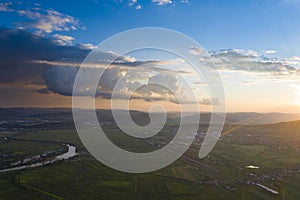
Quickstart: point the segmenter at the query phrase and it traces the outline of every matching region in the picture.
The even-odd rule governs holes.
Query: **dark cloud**
[[[83,80],[77,85],[81,88],[77,88],[76,95],[81,96],[100,96],[104,98],[111,98],[111,95],[117,83],[124,75],[123,73],[136,66],[136,64],[134,61],[131,66],[127,62],[122,65],[119,61],[117,63],[106,69],[100,79],[98,85],[90,81],[94,80],[99,72],[99,70],[103,71],[103,68],[91,67],[85,67],[81,68],[81,75],[83,76]],[[49,90],[64,95],[71,96],[73,92],[73,87],[79,67],[69,66],[53,66],[45,71],[44,76],[45,83]],[[120,90],[127,91],[130,91],[130,88],[135,86],[136,84],[140,85],[138,79],[146,78],[148,80],[149,76],[144,76],[139,73],[135,73],[130,76],[119,82],[120,86]],[[117,93],[120,92],[117,96],[121,98],[122,95],[127,95],[126,92],[121,93],[120,91],[116,91]],[[97,92],[94,94],[95,90]]]
[[[55,92],[64,95],[72,96],[73,86],[75,80],[78,69],[77,67],[51,67],[44,73],[45,83],[47,85],[48,89]]]
[[[36,90],[37,93],[46,94],[53,92],[71,97],[73,90],[73,86],[79,66],[91,50],[85,49],[80,45],[66,46],[58,44],[55,39],[47,38],[22,30],[15,30],[0,28],[0,57],[1,61],[0,66],[0,83],[7,84],[16,84],[27,85],[31,84],[40,85],[44,85],[48,88]],[[97,91],[96,96],[109,97],[116,83],[122,76],[123,72],[139,65],[155,63],[155,61],[151,61],[147,62],[137,61],[133,58],[129,57],[120,56],[112,52],[106,52],[96,51],[93,54],[93,63],[98,64],[103,66],[113,61],[113,67],[106,70],[98,85],[95,86]],[[82,87],[79,95],[92,95],[92,84],[87,81]],[[96,73],[97,67],[88,67],[83,70],[87,77],[91,77]],[[140,79],[142,72],[139,72]],[[124,85],[128,86],[128,83],[124,83]],[[136,79],[133,75],[131,78]],[[135,84],[134,80],[131,84]]]
[[[0,61],[1,59],[0,68],[1,71],[0,76],[0,83],[19,82],[33,82],[38,84],[42,84],[43,80],[42,75],[49,65],[41,64],[31,62],[34,60],[48,60],[48,61],[61,59],[64,58],[80,60],[84,59],[90,50],[85,49],[75,46],[62,46],[56,43],[54,40],[47,38],[22,30],[13,30],[4,28],[0,28]]]

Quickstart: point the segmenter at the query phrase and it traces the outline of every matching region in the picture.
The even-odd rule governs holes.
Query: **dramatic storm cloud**
[[[99,57],[107,54],[106,60],[98,60],[97,64],[93,65],[96,67],[83,67],[81,73],[85,75],[85,80],[80,83],[80,87],[76,93],[76,95],[83,96],[100,96],[104,98],[111,98],[113,92],[116,98],[120,98],[143,99],[147,101],[154,101],[165,100],[177,103],[175,96],[171,91],[179,92],[180,84],[176,73],[160,69],[156,70],[155,66],[160,63],[155,61],[147,62],[143,62],[133,61],[129,62],[127,57],[120,57],[105,70],[99,82],[99,84],[95,85],[89,81],[93,77],[100,71],[97,70],[103,70],[103,69],[107,63],[110,54],[106,53],[99,53]],[[54,65],[45,71],[44,75],[45,83],[51,91],[64,95],[72,95],[74,82],[79,68],[79,63],[61,62],[55,62],[51,63],[47,63]],[[139,69],[139,66],[147,64],[146,68]],[[158,84],[167,85],[163,87]],[[153,64],[153,68],[149,66]],[[118,84],[117,88],[114,87]],[[136,69],[133,72],[132,69]]]
[[[0,29],[0,40],[1,44],[0,48],[1,58],[0,68],[1,72],[0,77],[0,82],[4,84],[10,84],[31,85],[30,87],[37,85],[45,85],[48,90],[44,89],[39,89],[36,91],[45,94],[49,91],[68,96],[72,95],[74,81],[80,64],[90,51],[79,45],[64,46],[58,43],[54,39],[48,38],[21,30]],[[130,70],[138,66],[146,64],[154,66],[160,63],[153,61],[145,62],[137,61],[131,57],[120,56],[112,52],[99,52],[97,55],[97,63],[96,68],[92,68],[88,67],[84,69],[87,77],[93,76],[98,67],[103,67],[107,64],[113,61],[111,67],[107,69],[100,80],[99,85],[93,86],[88,84],[82,85],[82,93],[78,95],[94,95],[106,98],[110,97],[116,83]],[[164,73],[164,75],[159,75],[153,74],[153,70],[148,66],[148,72],[144,71],[131,74],[127,76],[124,80],[120,81],[121,87],[116,96],[121,98],[131,94],[130,87],[137,84],[145,83],[145,80],[153,80],[158,78],[162,80],[169,80],[176,87],[176,79],[172,73]],[[134,93],[133,98],[152,100],[166,100],[175,101],[170,92],[150,84],[148,88],[144,87]],[[93,87],[96,87],[96,95],[91,93]],[[165,70],[157,69],[160,72]]]
[[[84,49],[80,47],[74,46],[61,46],[51,39],[46,38],[21,30],[14,30],[1,28],[0,31],[0,60],[1,58],[0,67],[1,72],[0,75],[0,83],[11,82],[18,82],[29,81],[41,84],[43,83],[42,76],[43,72],[50,66],[38,63],[34,63],[31,61],[38,60],[55,60],[65,58],[81,60],[88,54],[90,50]]]

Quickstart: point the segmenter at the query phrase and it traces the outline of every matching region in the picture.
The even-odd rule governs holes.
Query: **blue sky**
[[[183,3],[179,0],[161,5],[152,1],[139,0],[131,6],[129,1],[97,0],[91,0],[83,1],[79,0],[65,1],[54,0],[52,1],[30,1],[24,4],[28,7],[33,7],[35,3],[41,4],[41,8],[50,8],[78,19],[80,24],[85,27],[85,30],[78,30],[70,32],[60,32],[60,34],[72,35],[77,43],[91,43],[95,45],[110,36],[119,32],[134,28],[146,26],[155,26],[169,28],[182,32],[195,39],[207,49],[212,50],[226,48],[251,49],[260,52],[270,49],[276,50],[283,55],[292,55],[300,53],[299,47],[300,39],[300,20],[300,2],[289,0],[230,0],[226,1],[214,0],[200,0],[202,1],[191,0],[187,3]],[[1,26],[14,26],[16,22],[29,20],[24,16],[20,16],[16,13],[3,12],[0,14],[1,20]],[[140,5],[142,9],[135,9]],[[22,5],[19,7],[26,7]]]

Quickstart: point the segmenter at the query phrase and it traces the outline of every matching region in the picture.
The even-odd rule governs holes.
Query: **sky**
[[[71,93],[78,64],[100,43],[113,35],[133,28],[150,27],[160,27],[176,30],[196,40],[210,55],[209,60],[215,63],[223,81],[226,101],[219,101],[207,95],[198,84],[199,102],[200,108],[206,110],[215,104],[225,104],[227,112],[300,112],[300,1],[294,0],[230,0],[226,1],[216,0],[84,0],[20,1],[6,1],[0,0],[0,72],[0,79],[1,107],[71,107]],[[123,56],[105,75],[104,86],[99,89],[96,106],[106,108],[109,104],[108,97],[115,82],[111,81],[124,77],[125,72],[136,67],[138,63],[157,65],[162,63],[175,66],[170,58],[155,57],[151,58],[151,52],[144,57],[142,53]],[[137,93],[133,100],[133,109],[145,110],[149,106],[151,101],[159,101],[170,106],[171,110],[175,110],[179,107],[166,90],[151,86],[153,92],[143,89]],[[152,68],[146,77],[137,77],[155,80],[166,80],[176,88],[178,86],[174,75],[166,72],[162,75],[154,74]],[[100,57],[106,56],[99,62],[103,63],[115,56],[113,52],[102,52]],[[132,75],[130,80],[136,82],[141,81]],[[188,66],[182,65],[180,70],[187,71]]]

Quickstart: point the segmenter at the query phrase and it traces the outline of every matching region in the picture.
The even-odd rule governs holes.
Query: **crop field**
[[[81,143],[76,131],[72,129],[62,130],[45,130],[28,132],[11,132],[1,133],[1,138],[12,136],[17,139],[1,143],[0,150],[7,149],[27,155],[35,155],[45,151],[54,151],[63,147],[57,143],[67,143],[74,144],[77,148],[78,156],[46,166],[21,170],[0,173],[0,199],[123,199],[156,199],[160,200],[167,199],[253,199],[300,199],[300,191],[297,189],[300,183],[300,159],[299,155],[300,143],[299,123],[292,122],[270,125],[257,125],[245,126],[223,135],[211,153],[205,159],[199,159],[197,155],[199,147],[194,145],[176,162],[165,168],[151,173],[141,174],[135,174],[123,173],[109,168],[102,164],[91,156]],[[112,141],[125,149],[135,151],[150,151],[155,148],[143,140],[134,139],[121,133],[111,127],[109,134]],[[256,183],[262,184],[278,192],[278,194],[273,194],[256,185]],[[258,168],[245,168],[251,165]],[[292,125],[293,129],[286,129]]]

